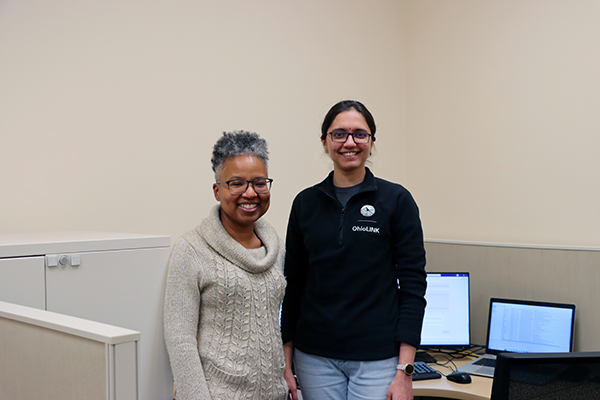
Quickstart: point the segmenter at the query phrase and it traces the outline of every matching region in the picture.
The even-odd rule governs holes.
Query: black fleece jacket
[[[287,284],[282,310],[282,338],[284,343],[293,341],[295,347],[307,353],[331,358],[362,361],[384,359],[398,355],[399,342],[406,342],[418,348],[425,305],[426,276],[423,237],[418,208],[410,193],[400,185],[377,178],[367,168],[366,175],[358,193],[349,199],[345,209],[338,201],[333,188],[333,172],[322,182],[299,193],[294,200],[289,220],[286,241],[285,273]]]

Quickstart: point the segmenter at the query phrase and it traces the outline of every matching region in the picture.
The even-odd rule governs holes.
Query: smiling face
[[[259,194],[255,192],[252,184],[249,184],[247,189],[243,194],[235,195],[231,194],[226,183],[214,183],[213,188],[215,197],[220,203],[220,216],[222,224],[227,231],[248,228],[252,228],[254,223],[268,210],[270,202],[270,193]],[[267,169],[262,160],[255,156],[247,154],[230,158],[225,161],[219,177],[219,181],[228,181],[234,179],[243,179],[251,181],[257,178],[268,178]]]
[[[352,133],[357,132],[365,132],[371,134],[368,124],[362,114],[352,108],[351,110],[342,112],[337,115],[327,130],[326,138],[321,140],[325,150],[330,156],[334,164],[334,171],[343,171],[347,173],[355,171],[364,170],[366,161],[371,153],[373,142],[372,137],[367,144],[356,144],[352,136],[348,136],[346,142],[342,143],[332,141],[329,132],[336,131],[343,131]]]

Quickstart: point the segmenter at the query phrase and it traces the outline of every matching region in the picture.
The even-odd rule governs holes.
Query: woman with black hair
[[[285,377],[293,400],[297,399],[296,384],[292,370],[293,363],[304,400],[335,399],[412,400],[412,364],[418,347],[425,304],[426,275],[423,236],[418,208],[411,195],[403,186],[375,177],[365,165],[373,149],[376,127],[373,117],[366,107],[358,101],[347,100],[338,103],[329,110],[322,125],[321,140],[322,146],[333,162],[333,170],[324,181],[301,192],[294,200],[288,224],[284,273],[288,281],[282,309],[282,337],[286,362]]]

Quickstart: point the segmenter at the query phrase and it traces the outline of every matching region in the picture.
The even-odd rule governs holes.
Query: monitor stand
[[[417,351],[415,358],[415,361],[421,361],[427,363],[436,363],[437,361],[435,358],[425,351]]]

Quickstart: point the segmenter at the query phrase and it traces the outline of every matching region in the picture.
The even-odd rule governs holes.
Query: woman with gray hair
[[[283,272],[284,246],[273,227],[261,218],[269,208],[271,180],[267,172],[268,153],[266,142],[255,133],[236,131],[224,134],[214,145],[211,162],[215,177],[213,188],[214,197],[219,202],[200,225],[177,240],[169,261],[164,310],[165,339],[173,373],[178,400],[234,399],[285,399],[288,389],[283,376],[284,362],[279,327],[279,309],[285,286]]]

